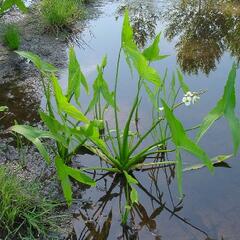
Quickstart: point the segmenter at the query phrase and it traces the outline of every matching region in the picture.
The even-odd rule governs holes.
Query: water
[[[184,107],[177,111],[178,117],[183,121],[186,128],[196,125],[216,103],[222,94],[229,70],[233,62],[238,60],[240,55],[240,39],[239,35],[240,15],[237,0],[229,5],[229,1],[167,1],[150,1],[130,0],[128,1],[103,1],[98,7],[101,14],[88,22],[87,27],[79,36],[86,44],[81,46],[75,45],[76,52],[83,71],[91,84],[96,76],[96,66],[101,63],[102,57],[107,53],[108,63],[105,73],[105,78],[113,89],[116,59],[120,45],[122,17],[121,13],[127,3],[130,8],[130,14],[132,23],[136,32],[136,39],[140,47],[148,43],[157,33],[161,32],[161,53],[171,56],[154,65],[162,75],[167,67],[170,75],[178,66],[184,73],[186,81],[192,91],[202,89],[208,91],[202,97],[198,104],[188,107]],[[127,227],[123,228],[120,223],[121,219],[119,203],[121,200],[122,188],[119,180],[110,175],[106,180],[99,181],[96,189],[87,189],[80,193],[78,200],[79,205],[74,206],[74,214],[73,225],[79,239],[135,239],[196,240],[219,239],[236,240],[240,238],[240,225],[239,221],[240,211],[240,186],[239,182],[240,164],[238,157],[229,160],[230,168],[217,168],[212,176],[206,169],[185,173],[183,187],[185,195],[183,202],[179,202],[174,175],[171,168],[158,172],[137,172],[136,176],[144,186],[138,188],[141,204],[134,209]],[[201,141],[201,145],[211,157],[221,154],[228,154],[232,152],[231,138],[227,124],[224,120],[219,120]],[[121,112],[120,116],[121,122],[125,121],[136,87],[136,81],[130,77],[128,68],[123,59],[121,63],[119,94]],[[143,130],[151,122],[150,103],[143,95],[142,110],[140,117],[140,125]],[[94,166],[99,161],[93,156],[83,155],[80,159],[82,164],[88,165],[91,160]],[[60,79],[62,86],[66,88],[66,69],[62,69]],[[194,158],[189,155],[184,154],[184,162],[193,162]],[[115,187],[110,191],[112,183],[116,183]],[[85,95],[82,99],[82,104],[85,105]],[[111,122],[111,112],[107,117]],[[36,111],[33,112],[34,119],[36,119]],[[18,96],[17,91],[12,90]]]
[[[106,184],[102,181],[98,185],[98,191],[88,190],[83,196],[84,200],[88,199],[92,203],[88,208],[78,207],[74,224],[79,239],[122,239],[169,239],[174,240],[184,239],[188,240],[203,239],[239,239],[240,233],[238,220],[240,215],[240,208],[238,203],[240,198],[240,186],[238,180],[240,167],[238,158],[234,158],[229,162],[232,168],[217,168],[213,176],[206,170],[184,174],[184,189],[185,197],[183,202],[179,203],[176,183],[169,170],[165,173],[161,172],[156,176],[157,182],[157,187],[150,190],[151,183],[149,173],[136,173],[138,178],[145,187],[147,191],[152,192],[152,198],[145,192],[139,189],[141,205],[133,210],[133,216],[129,224],[129,229],[123,229],[120,224],[119,203],[121,188],[118,184],[110,194],[107,193],[113,180],[109,178]],[[125,1],[131,7],[130,12],[132,23],[137,31],[136,36],[139,46],[142,46],[158,33],[162,33],[160,46],[162,54],[167,54],[171,56],[154,66],[163,74],[166,67],[171,74],[178,66],[185,74],[185,78],[191,90],[209,90],[202,97],[200,103],[176,112],[182,120],[187,128],[199,123],[207,112],[214,106],[221,95],[232,63],[239,58],[239,38],[232,39],[233,29],[238,28],[239,23],[235,7],[233,12],[230,5],[217,5],[213,10],[211,5],[205,5],[205,0],[200,7],[197,1],[186,1],[180,5],[179,1],[169,1],[166,7],[166,1]],[[89,47],[84,49],[74,46],[83,70],[92,82],[96,74],[94,70],[101,61],[102,57],[107,54],[109,64],[106,70],[106,78],[111,86],[113,86],[116,58],[120,44],[122,18],[119,10],[124,3],[115,2],[102,5],[101,10],[103,14],[96,19],[90,21],[88,29],[82,34]],[[226,122],[221,120],[211,129],[201,142],[202,147],[207,151],[210,156],[232,152],[231,140]],[[121,119],[125,121],[137,83],[129,77],[126,64],[122,62],[121,69],[119,98],[121,102]],[[149,103],[143,95],[143,105],[144,111],[140,119],[141,125],[145,127],[150,120]],[[186,162],[192,161],[192,156],[184,155]],[[175,216],[171,211],[177,210]],[[168,190],[167,183],[171,179]],[[104,196],[107,203],[102,200]]]

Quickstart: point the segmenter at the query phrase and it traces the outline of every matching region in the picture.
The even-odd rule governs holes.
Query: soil
[[[30,144],[25,146],[19,150],[16,146],[16,138],[10,136],[6,133],[6,129],[14,123],[14,119],[19,119],[20,123],[31,123],[31,125],[37,125],[40,121],[38,111],[41,104],[42,92],[39,73],[32,64],[21,58],[14,52],[10,50],[0,42],[0,105],[5,105],[9,107],[9,113],[1,120],[0,137],[0,164],[4,164],[14,171],[17,169],[19,175],[24,178],[33,181],[39,181],[42,187],[42,194],[48,198],[64,202],[63,196],[53,166],[47,166],[35,147]],[[68,32],[51,33],[45,27],[44,23],[41,19],[40,14],[37,9],[37,4],[36,2],[31,5],[27,14],[20,13],[17,9],[13,9],[0,18],[0,39],[3,31],[7,24],[13,23],[18,26],[21,34],[21,45],[19,50],[26,51],[30,51],[38,55],[43,59],[60,69],[66,67],[67,59],[67,50],[70,38],[74,31]],[[73,228],[71,222],[71,217],[63,219],[63,222],[59,224],[62,229],[57,239],[74,239]],[[70,210],[64,207],[59,214],[70,216]],[[78,23],[78,29],[81,29],[82,23]]]

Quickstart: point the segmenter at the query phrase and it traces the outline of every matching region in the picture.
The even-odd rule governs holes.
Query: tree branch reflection
[[[216,69],[216,64],[219,62],[225,51],[229,51],[234,58],[235,56],[238,61],[240,58],[240,33],[240,2],[232,0],[181,0],[177,2],[175,1],[167,11],[164,16],[168,24],[165,33],[168,40],[173,40],[173,38],[177,37],[177,42],[176,46],[177,52],[177,60],[183,71],[190,74],[192,73],[196,74],[201,71],[207,74]]]

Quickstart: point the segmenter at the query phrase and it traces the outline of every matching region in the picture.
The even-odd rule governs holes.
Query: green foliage
[[[177,175],[180,194],[182,195],[182,182],[182,162],[181,158],[180,149],[183,149],[189,152],[194,155],[203,162],[204,165],[208,167],[210,171],[213,171],[213,167],[212,162],[204,151],[187,136],[185,131],[181,123],[173,114],[171,110],[163,100],[162,99],[163,108],[164,106],[165,116],[167,121],[169,125],[172,136],[172,140],[173,142],[176,146],[176,153],[177,165],[176,163],[177,169]]]
[[[71,183],[69,177],[71,177],[79,182],[92,186],[95,186],[96,184],[93,180],[79,170],[72,168],[64,164],[64,162],[61,158],[57,156],[55,159],[55,163],[57,171],[58,176],[61,183],[64,195],[66,200],[69,205],[72,203],[72,196]]]
[[[17,133],[22,135],[27,139],[33,143],[37,148],[41,154],[48,164],[50,164],[50,157],[46,149],[42,143],[41,144],[40,138],[46,138],[57,139],[57,136],[54,135],[49,132],[45,131],[43,131],[39,129],[24,125],[16,125],[11,127],[11,130]]]
[[[88,112],[93,109],[97,104],[98,106],[98,111],[95,111],[95,114],[96,118],[101,119],[103,119],[103,114],[101,111],[101,97],[105,100],[107,104],[106,107],[107,109],[108,105],[114,107],[114,93],[111,93],[108,86],[107,82],[104,79],[103,75],[104,69],[107,63],[107,57],[105,56],[102,61],[102,62],[101,66],[97,66],[98,75],[93,84],[93,90],[94,94],[92,99],[88,107],[87,113]]]
[[[203,166],[207,167],[212,173],[215,159],[210,159],[204,150],[188,137],[187,132],[180,120],[175,117],[174,110],[184,104],[181,102],[177,103],[178,95],[180,90],[185,94],[192,94],[184,80],[183,76],[178,69],[177,74],[180,86],[177,88],[176,78],[174,73],[168,88],[166,81],[168,75],[166,71],[163,77],[151,66],[151,62],[163,59],[167,55],[161,55],[159,47],[160,35],[158,35],[151,45],[142,52],[138,49],[133,39],[133,32],[129,22],[128,13],[126,11],[123,22],[121,46],[117,60],[114,90],[111,91],[104,77],[104,72],[108,59],[104,57],[101,64],[97,66],[97,75],[92,87],[93,94],[85,110],[80,103],[81,89],[89,95],[90,89],[72,47],[69,52],[69,67],[68,84],[66,92],[63,91],[55,74],[55,68],[44,62],[37,56],[31,53],[17,52],[22,56],[29,58],[41,72],[43,76],[47,78],[47,82],[42,81],[47,102],[47,108],[45,112],[41,111],[39,115],[49,130],[44,131],[23,126],[13,126],[12,130],[23,135],[35,144],[48,163],[50,159],[44,146],[44,138],[50,138],[55,141],[54,156],[55,167],[67,202],[70,206],[72,201],[71,178],[88,185],[94,186],[96,182],[87,176],[85,170],[100,170],[120,174],[125,178],[126,188],[126,203],[123,221],[125,221],[131,207],[138,202],[138,195],[135,186],[138,182],[133,175],[133,170],[153,166],[163,166],[167,164],[175,164],[179,191],[182,197],[182,178],[184,162],[181,157],[182,150],[187,151],[201,161]],[[117,98],[120,64],[123,52],[131,73],[134,71],[138,74],[137,89],[125,123],[119,124],[119,113],[121,109]],[[239,131],[239,122],[234,114],[235,104],[235,90],[234,86],[236,69],[231,71],[225,90],[223,100],[220,100],[221,110],[217,117],[224,115],[229,121],[231,130]],[[131,123],[135,120],[141,108],[141,95],[145,90],[153,106],[153,123],[145,132],[141,133],[131,127]],[[74,169],[71,165],[72,157],[76,155],[83,146],[101,158],[107,164],[103,166],[90,167],[81,169]],[[169,152],[176,152],[176,161],[159,160],[154,162],[145,161],[148,157],[162,155]],[[114,113],[114,122],[111,130],[105,117],[105,111],[109,107]],[[207,119],[200,131],[201,137],[214,121]],[[238,149],[239,135],[234,135],[235,149]],[[145,140],[151,136],[155,136],[151,145]],[[168,149],[170,141],[175,145],[175,149]],[[53,89],[53,97],[50,89]]]
[[[0,106],[0,112],[4,112],[4,111],[8,110],[8,107],[4,106]]]
[[[27,12],[28,9],[27,8],[25,5],[23,0],[4,0],[0,2],[0,15],[12,8],[13,6],[17,6],[18,7],[20,11],[25,12],[23,13]]]
[[[60,0],[62,1],[56,0],[43,0],[41,4],[41,12],[44,22],[45,20],[46,25],[55,30],[65,28],[70,26],[78,19],[83,15],[83,12],[81,8],[81,1],[75,0]]]
[[[6,168],[0,165],[0,238],[7,239],[22,239],[27,236],[30,239],[35,239],[40,236],[42,237],[46,237],[49,230],[55,226],[54,219],[54,209],[56,205],[48,200],[40,196],[39,190],[39,186],[36,184],[22,179]]]
[[[7,25],[5,29],[4,30],[3,37],[3,41],[6,46],[11,50],[17,50],[19,47],[21,43],[21,39],[18,27],[16,25],[10,24],[12,25]]]
[[[42,74],[42,76],[48,78],[49,82],[42,81],[48,104],[48,112],[40,112],[41,118],[50,131],[45,131],[27,126],[21,125],[16,125],[11,128],[11,130],[22,135],[34,144],[48,164],[51,158],[44,143],[44,138],[53,139],[56,143],[57,151],[54,160],[58,176],[61,183],[66,201],[70,204],[72,200],[72,196],[71,183],[69,177],[88,185],[93,185],[96,183],[86,175],[78,170],[74,169],[67,165],[78,150],[84,144],[87,139],[93,136],[97,139],[96,142],[98,142],[99,135],[97,127],[101,124],[96,120],[91,122],[84,113],[70,102],[73,96],[80,94],[80,88],[82,84],[88,93],[88,85],[78,63],[72,47],[69,52],[69,79],[67,91],[65,95],[60,86],[57,77],[53,74],[56,72],[56,68],[42,60],[37,55],[27,52],[17,52],[20,56],[28,58],[38,69]],[[48,90],[50,85],[53,90],[54,98],[57,108],[57,113],[52,112],[52,100]],[[78,126],[79,122],[84,123],[84,126]],[[71,122],[74,118],[75,122]]]
[[[209,113],[204,119],[196,137],[196,139],[197,143],[215,121],[224,116],[228,122],[229,127],[232,135],[232,137],[234,148],[234,153],[237,154],[240,144],[240,121],[238,117],[237,117],[235,113],[236,101],[235,90],[236,72],[237,68],[235,64],[233,64],[232,68],[229,74],[227,82],[224,89],[224,93],[221,99],[219,100],[217,104]]]
[[[30,52],[22,51],[16,51],[20,56],[26,58],[30,61],[37,67],[40,72],[45,73],[53,73],[57,71],[57,69],[55,67],[48,63],[44,61],[38,56],[37,55]]]
[[[158,34],[152,44],[153,45],[151,45],[145,49],[144,48],[143,54],[146,59],[150,62],[157,61],[165,58],[169,56],[167,55],[160,55],[160,51],[159,47],[160,37],[162,35]]]
[[[181,88],[185,94],[186,93],[189,91],[189,88],[184,81],[183,75],[182,74],[178,68],[177,71],[178,78]]]
[[[232,153],[231,155],[220,155],[211,159],[213,166],[218,166],[220,163],[220,165],[224,163],[225,164],[226,164],[225,161],[232,157]],[[196,170],[198,170],[205,167],[205,165],[200,163],[201,164],[196,164],[192,166],[189,166],[183,169],[183,172],[191,171]]]
[[[71,47],[70,46],[69,55],[69,66],[68,85],[67,95],[68,101],[71,100],[72,97],[75,96],[75,100],[79,105],[80,89],[81,84],[85,89],[88,94],[89,92],[89,87],[85,77],[82,72],[80,66],[78,62],[73,48]]]

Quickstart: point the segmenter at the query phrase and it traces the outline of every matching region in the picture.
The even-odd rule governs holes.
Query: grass
[[[21,43],[21,39],[19,30],[17,26],[12,24],[11,24],[7,26],[3,34],[3,41],[6,46],[11,50],[15,50],[19,49]]]
[[[49,215],[53,213],[56,205],[42,197],[39,193],[39,186],[35,183],[24,180],[16,175],[6,167],[0,166],[0,239],[22,239],[26,237],[29,239],[35,239],[40,236],[42,237],[46,235],[49,230],[54,224]]]
[[[41,11],[43,19],[45,23],[49,28],[58,29],[68,28],[78,19],[82,16],[83,12],[80,7],[81,3],[81,1],[75,0],[60,0],[62,1],[56,0],[43,0],[41,6]]]

